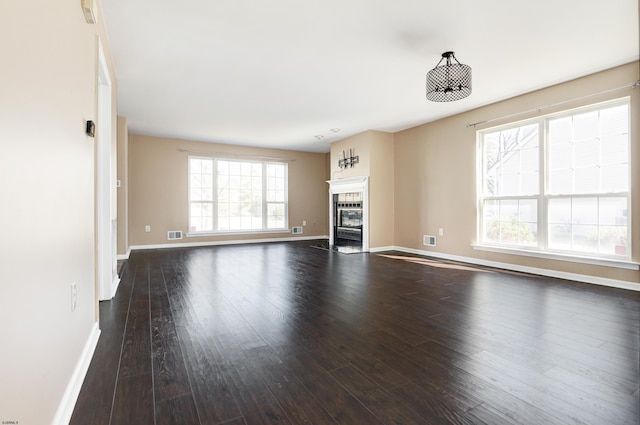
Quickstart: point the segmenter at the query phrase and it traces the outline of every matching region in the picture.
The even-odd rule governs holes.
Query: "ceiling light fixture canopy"
[[[470,95],[472,90],[471,81],[471,69],[468,65],[460,64],[455,57],[453,50],[442,53],[442,57],[437,66],[427,73],[426,90],[426,96],[428,100],[436,102],[446,102],[460,100]],[[440,65],[443,61],[447,61],[444,65]]]

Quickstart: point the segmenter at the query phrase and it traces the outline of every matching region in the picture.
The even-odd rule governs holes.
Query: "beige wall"
[[[370,169],[369,192],[370,216],[370,247],[375,248],[394,246],[394,134],[382,132],[371,132],[370,137]]]
[[[0,3],[0,49],[2,53],[0,111],[0,177],[1,221],[3,225],[3,241],[0,245],[0,257],[2,273],[0,288],[0,420],[27,424],[51,424],[97,317],[94,266],[94,150],[96,141],[85,135],[85,120],[96,120],[97,36],[101,38],[110,65],[110,52],[102,23],[90,25],[85,22],[79,0],[32,0],[27,1],[6,1]],[[71,312],[71,282],[77,283],[77,309]],[[112,77],[114,101],[116,94],[115,78]],[[115,115],[112,133],[115,137]]]
[[[452,117],[400,132],[395,134],[395,245],[403,247],[485,260],[640,283],[640,272],[614,268],[548,260],[474,250],[471,245],[476,242],[476,130],[504,123],[508,120],[496,121],[474,128],[466,124],[495,118],[613,89],[638,80],[638,62],[514,98]],[[640,94],[638,90],[625,89],[568,103],[543,110],[544,114],[624,96],[631,96],[632,172],[632,227],[640,230],[640,164]],[[422,246],[422,234],[438,235],[438,228],[443,228],[444,236],[438,238],[437,247],[431,248]],[[633,260],[640,261],[640,231],[633,231]],[[516,117],[522,119],[538,115],[536,112]]]
[[[363,176],[370,176],[370,162],[371,152],[370,141],[378,132],[370,130],[338,141],[331,144],[330,155],[331,179],[339,179]],[[340,169],[338,165],[339,152],[344,152],[347,157],[351,148],[353,156],[359,156],[359,163],[351,167]]]
[[[369,177],[369,245],[370,249],[394,246],[394,134],[370,130],[333,143],[331,147],[330,158],[331,174],[334,180],[359,176]],[[359,156],[359,163],[349,168],[340,169],[338,165],[339,153],[344,151],[347,157],[351,148],[354,156]]]
[[[220,144],[161,138],[131,134],[129,138],[129,178],[130,201],[129,208],[130,246],[165,244],[173,242],[167,240],[167,231],[181,230],[186,234],[188,230],[188,155],[205,155],[220,152],[229,154],[294,159],[288,162],[289,183],[289,227],[302,226],[304,220],[307,224],[303,231],[303,237],[315,236],[324,237],[328,235],[328,220],[326,154],[254,148]],[[255,234],[184,238],[175,243],[203,243],[217,241],[293,237],[292,233],[273,233]],[[151,232],[145,232],[145,225],[151,225]],[[177,149],[186,149],[193,152],[181,152]]]
[[[117,190],[117,216],[118,222],[117,245],[117,254],[120,256],[126,256],[129,250],[129,232],[128,219],[129,199],[128,186],[129,188],[128,167],[128,153],[129,137],[126,117],[119,117],[117,119],[117,178],[120,182],[120,186]]]

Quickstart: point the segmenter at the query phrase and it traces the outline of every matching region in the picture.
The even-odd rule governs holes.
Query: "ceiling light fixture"
[[[471,83],[471,69],[468,65],[460,64],[455,57],[453,51],[448,51],[443,53],[440,62],[431,70],[427,73],[426,88],[426,96],[428,100],[436,102],[446,102],[460,100],[470,95],[472,90]],[[442,65],[443,60],[446,60],[446,64]],[[452,64],[452,59],[456,62]]]

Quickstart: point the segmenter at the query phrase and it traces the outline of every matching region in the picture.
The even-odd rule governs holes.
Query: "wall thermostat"
[[[86,134],[91,137],[95,137],[95,125],[94,121],[90,120],[89,119],[86,123]]]

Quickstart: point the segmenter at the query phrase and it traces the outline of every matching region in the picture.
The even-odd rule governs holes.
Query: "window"
[[[287,164],[266,162],[232,160],[213,158],[189,157],[189,182],[190,188],[189,212],[191,232],[221,232],[283,230],[287,228]]]
[[[629,99],[624,99],[478,132],[480,156],[479,179],[479,238],[481,244],[549,252],[568,253],[598,257],[631,258],[629,246],[631,227],[628,211],[630,205],[629,132]]]

